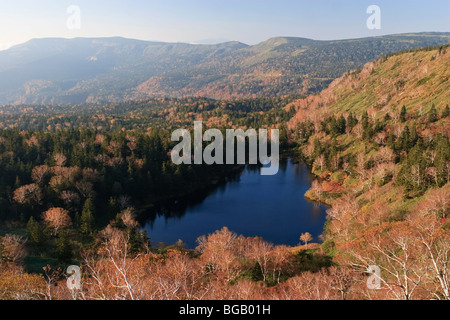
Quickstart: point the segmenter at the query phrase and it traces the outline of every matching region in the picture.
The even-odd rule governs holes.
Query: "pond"
[[[300,235],[305,232],[311,233],[317,243],[323,231],[324,224],[326,220],[326,206],[307,201],[304,197],[305,192],[310,188],[313,178],[305,164],[295,163],[290,159],[281,160],[279,173],[273,176],[261,176],[257,167],[248,166],[239,174],[229,181],[205,193],[193,196],[174,205],[157,208],[153,217],[147,220],[144,228],[147,232],[153,245],[160,243],[173,244],[180,239],[190,248],[195,248],[197,238],[202,235],[207,235],[226,226],[232,231],[247,237],[259,236],[272,243],[294,246],[298,244]]]

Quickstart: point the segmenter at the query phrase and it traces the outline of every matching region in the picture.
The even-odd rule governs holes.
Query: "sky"
[[[238,41],[252,45],[277,36],[289,36],[325,40],[348,39],[389,34],[432,31],[450,32],[450,0],[294,0],[12,0],[0,0],[0,50],[36,38],[59,37],[69,38],[82,37],[103,37],[120,36],[129,38],[154,41],[200,43],[213,43],[229,41]],[[366,23],[371,15],[366,12],[369,5],[377,5],[380,9],[380,29],[369,29]],[[70,5],[79,8],[79,15],[74,11],[67,12]]]

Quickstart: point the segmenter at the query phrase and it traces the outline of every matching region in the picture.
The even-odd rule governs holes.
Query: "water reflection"
[[[211,233],[226,226],[236,233],[246,236],[260,236],[267,240],[276,244],[297,245],[301,233],[309,232],[314,236],[316,241],[323,230],[323,226],[326,220],[325,206],[316,204],[304,199],[304,193],[311,187],[312,177],[304,164],[294,163],[290,160],[280,161],[280,169],[278,174],[274,176],[260,176],[258,166],[248,166],[238,174],[228,177],[226,181],[209,190],[199,192],[194,196],[174,202],[166,203],[154,208],[148,213],[144,228],[148,233],[153,243],[174,243],[181,238],[190,248],[195,247],[197,238],[202,235]]]

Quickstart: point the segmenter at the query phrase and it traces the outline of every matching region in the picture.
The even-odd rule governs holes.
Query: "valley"
[[[151,54],[165,58],[174,69],[162,72],[160,63],[155,64],[153,79],[137,71],[131,86],[121,81],[121,88],[106,85],[100,78],[80,80],[96,95],[80,89],[76,96],[62,89],[64,69],[58,78],[21,91],[26,78],[16,63],[0,64],[2,74],[15,73],[3,94],[15,98],[0,108],[0,243],[2,300],[21,295],[27,299],[70,298],[62,283],[66,280],[62,270],[71,263],[84,266],[83,294],[86,299],[357,299],[448,299],[448,253],[450,249],[450,135],[450,49],[444,34],[389,36],[355,43],[357,51],[348,42],[320,43],[305,39],[275,38],[254,48],[237,43],[209,47],[173,46],[185,52],[193,61],[177,61],[188,69],[173,66],[167,44],[152,44]],[[280,129],[281,156],[292,160],[283,163],[281,173],[266,182],[256,173],[261,166],[175,165],[169,157],[175,143],[169,139],[173,130],[192,127],[194,121],[203,121],[206,128]],[[279,90],[273,78],[258,89],[221,88],[218,79],[190,81],[180,76],[183,72],[193,77],[197,69],[203,74],[219,65],[215,59],[220,55],[232,69],[231,55],[238,54],[244,58],[239,70],[252,70],[252,60],[256,65],[296,70],[301,68],[283,54],[301,56],[306,47],[314,52],[308,59],[317,59],[331,47],[336,51],[330,68],[320,59],[323,69],[308,63],[321,81],[302,83],[301,91],[281,80]],[[149,43],[115,44],[110,40],[98,40],[102,46],[109,43],[104,55],[132,51],[139,55]],[[380,266],[383,290],[371,291],[366,285],[368,265]],[[98,43],[92,40],[75,40],[95,46],[78,57],[92,54]],[[26,45],[11,50],[23,50],[20,62],[27,62]],[[105,64],[88,71],[103,72],[112,66]],[[114,96],[101,91],[92,83],[114,91]],[[36,50],[34,57],[46,58],[47,52]],[[380,51],[372,51],[374,44],[382,39]],[[237,80],[241,86],[247,76],[244,72]],[[7,91],[19,84],[16,96]],[[82,78],[84,62],[76,65]],[[348,65],[342,58],[354,53]],[[125,91],[133,97],[123,100]],[[196,200],[190,206],[186,198]]]
[[[31,104],[58,105],[62,104],[120,102],[159,97],[173,98],[204,97],[220,100],[300,95],[320,92],[345,72],[359,68],[383,55],[414,48],[447,44],[450,38],[449,33],[417,33],[335,41],[317,41],[310,39],[290,37],[276,37],[252,46],[237,42],[230,42],[213,45],[198,45],[182,43],[151,42],[121,38],[88,38],[62,39],[56,38],[36,39],[0,52],[0,104]]]

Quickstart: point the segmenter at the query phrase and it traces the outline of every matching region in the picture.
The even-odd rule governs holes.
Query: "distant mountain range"
[[[450,43],[450,33],[418,33],[336,41],[317,41],[309,39],[279,37],[251,46],[238,42],[233,42],[211,45],[151,42],[121,38],[36,39],[0,52],[0,104],[48,104],[112,102],[158,96],[173,97],[200,96],[221,99],[304,94],[320,91],[345,72],[358,68],[382,55],[413,48],[446,44]]]

